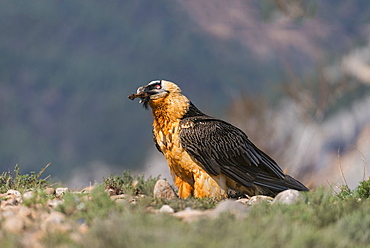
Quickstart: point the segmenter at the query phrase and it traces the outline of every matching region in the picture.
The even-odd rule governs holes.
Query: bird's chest
[[[178,123],[170,123],[166,125],[154,125],[154,137],[162,152],[164,153],[174,151],[172,150],[177,149],[181,147],[179,136],[179,131],[178,127],[179,127]]]
[[[164,126],[158,126],[154,125],[154,138],[165,157],[172,172],[176,175],[180,177],[191,177],[191,175],[199,170],[199,168],[194,161],[190,158],[189,154],[185,151],[181,145],[179,133],[179,121],[174,123],[170,123]]]

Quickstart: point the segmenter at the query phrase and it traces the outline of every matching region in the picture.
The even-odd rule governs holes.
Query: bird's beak
[[[149,90],[147,86],[142,86],[137,89],[137,93],[130,94],[128,97],[130,100],[134,100],[136,98],[140,98],[139,103],[143,103],[145,108],[149,107],[148,106],[148,103],[150,99],[151,92],[149,92]]]
[[[139,102],[140,103],[142,103],[143,102],[145,98],[149,96],[148,89],[148,87],[144,86],[142,86],[138,88],[137,91],[137,95],[141,96]]]

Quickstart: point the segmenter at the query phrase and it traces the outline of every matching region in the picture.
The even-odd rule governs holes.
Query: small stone
[[[199,220],[202,218],[207,217],[208,215],[206,212],[198,210],[183,210],[185,211],[181,211],[174,213],[173,217],[174,216],[183,220],[187,222],[191,222]]]
[[[49,195],[54,195],[56,191],[54,188],[46,188],[45,191],[46,194]]]
[[[111,199],[115,201],[119,199],[125,199],[129,196],[126,194],[121,194],[119,195],[114,195],[110,196]]]
[[[1,201],[1,207],[4,208],[7,206],[16,206],[20,203],[19,199],[15,198],[9,198],[11,199]]]
[[[34,192],[32,191],[28,191],[23,194],[23,198],[24,200],[31,199],[33,198],[34,194]]]
[[[21,195],[21,193],[19,191],[10,189],[11,190],[8,190],[6,194],[9,195],[15,195],[16,197],[20,197]]]
[[[60,199],[55,199],[51,200],[48,200],[47,202],[47,206],[53,208],[55,208],[59,205],[64,203],[64,200]]]
[[[281,192],[276,196],[272,203],[273,204],[277,203],[288,204],[292,204],[298,201],[299,198],[301,193],[297,190],[290,189]]]
[[[159,210],[160,213],[166,213],[171,214],[175,212],[173,208],[168,205],[163,205]]]
[[[63,196],[65,193],[70,191],[69,188],[57,188],[55,191],[56,196],[59,197]]]
[[[24,222],[22,218],[18,216],[8,216],[10,217],[6,218],[2,225],[2,228],[7,231],[17,234],[19,234],[22,230],[23,232],[24,226]]]
[[[233,214],[238,217],[243,217],[249,211],[249,207],[246,205],[240,202],[234,200],[228,199],[221,201],[212,212],[211,211],[213,217],[217,217],[218,216],[222,213],[229,212]]]
[[[264,202],[266,202],[271,203],[274,199],[274,198],[267,196],[261,195],[257,195],[252,197],[248,200],[247,204],[251,206],[251,205],[258,204]]]
[[[169,199],[173,199],[177,197],[175,192],[167,180],[159,179],[156,183],[154,187],[154,197],[159,198]]]
[[[116,199],[115,202],[119,204],[125,204],[129,202],[125,199]]]

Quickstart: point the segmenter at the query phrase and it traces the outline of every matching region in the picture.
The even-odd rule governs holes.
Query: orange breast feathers
[[[154,118],[153,126],[154,138],[160,149],[163,153],[168,163],[175,184],[179,189],[178,193],[180,198],[186,198],[190,196],[200,197],[198,198],[206,197],[225,198],[227,194],[226,177],[222,175],[216,176],[211,176],[202,169],[189,155],[183,148],[181,145],[179,134],[180,127],[180,121],[188,109],[189,105],[189,101],[183,94],[172,94],[172,95],[155,101],[151,101],[150,105],[152,109]]]

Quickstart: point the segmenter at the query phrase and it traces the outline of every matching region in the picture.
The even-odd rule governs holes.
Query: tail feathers
[[[262,173],[264,174],[259,174],[256,178],[254,182],[254,184],[262,187],[266,187],[267,188],[273,192],[278,193],[285,190],[289,189],[293,189],[301,191],[308,191],[310,190],[301,183],[295,179],[288,175],[285,175],[285,177],[281,179],[279,178],[269,176],[271,175],[266,174]]]

